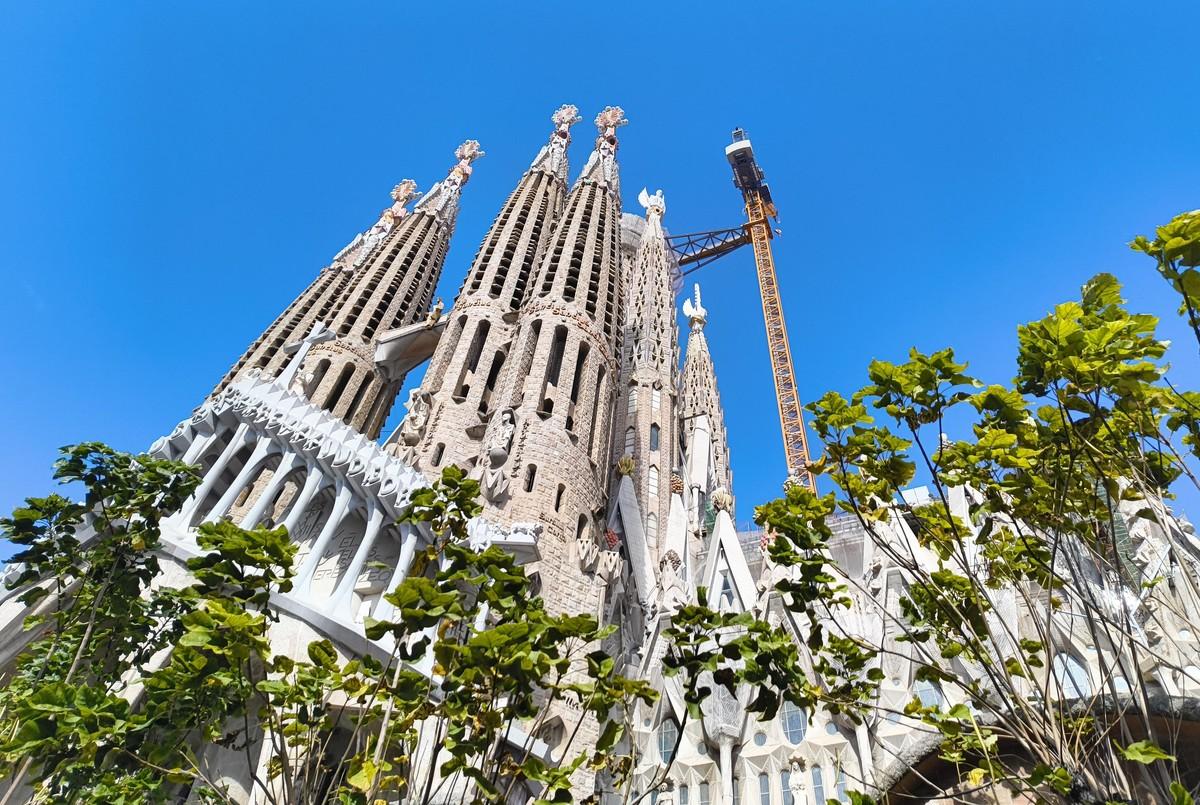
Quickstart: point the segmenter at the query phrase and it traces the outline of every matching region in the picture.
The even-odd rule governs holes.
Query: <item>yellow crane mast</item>
[[[688,273],[748,243],[753,249],[782,436],[789,481],[815,488],[813,477],[807,469],[809,456],[801,403],[796,383],[785,319],[770,242],[774,231],[771,223],[778,216],[764,176],[756,161],[750,141],[741,128],[733,131],[733,141],[726,149],[726,156],[733,170],[735,186],[742,192],[745,205],[746,221],[741,227],[670,237],[668,241],[678,257],[681,266],[691,266]]]

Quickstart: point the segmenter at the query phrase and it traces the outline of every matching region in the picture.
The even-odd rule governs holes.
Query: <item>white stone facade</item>
[[[452,463],[462,466],[481,482],[486,508],[471,530],[476,545],[503,545],[530,566],[550,607],[567,613],[590,612],[620,627],[605,648],[665,693],[657,706],[639,714],[633,739],[641,752],[635,784],[642,793],[659,777],[681,723],[684,738],[655,800],[683,805],[808,805],[885,784],[922,752],[923,733],[903,719],[880,719],[860,726],[787,707],[773,721],[761,723],[745,712],[746,697],[716,693],[700,722],[686,721],[677,682],[662,677],[663,632],[676,608],[706,587],[711,605],[768,618],[803,644],[805,629],[771,595],[778,572],[734,526],[730,452],[699,288],[682,305],[690,327],[682,367],[677,319],[678,268],[664,240],[665,197],[641,192],[646,217],[621,213],[616,131],[625,121],[620,108],[605,109],[596,119],[599,134],[579,179],[569,185],[567,151],[578,110],[566,105],[553,114],[553,131],[485,234],[451,311],[431,307],[463,188],[481,151],[472,140],[460,147],[451,174],[410,211],[416,185],[407,180],[393,190],[393,203],[370,229],[354,238],[249,349],[196,412],[153,446],[151,452],[200,466],[204,480],[192,500],[163,526],[167,552],[179,560],[194,553],[196,525],[227,516],[243,526],[284,524],[300,547],[294,590],[277,598],[286,616],[279,628],[280,650],[301,652],[308,638],[328,636],[346,656],[389,649],[364,637],[363,619],[391,614],[381,595],[398,583],[430,534],[394,521],[411,493]],[[875,555],[856,522],[837,521],[836,549],[857,602],[844,628],[878,636],[906,578]],[[1157,527],[1140,520],[1129,536],[1145,577],[1174,573],[1173,607],[1200,612],[1199,554],[1169,558]],[[880,700],[898,710],[911,698],[945,695],[913,680],[911,664],[888,659]],[[380,444],[376,439],[409,367],[431,358],[401,426]],[[1059,651],[1094,684],[1102,651],[1086,636],[1064,627]],[[1174,634],[1146,633],[1146,645],[1200,658],[1200,644],[1184,624],[1165,618]],[[1141,668],[1168,695],[1200,695],[1200,659],[1181,677]],[[9,598],[0,614],[11,635],[24,614]],[[920,552],[902,517],[895,518],[894,539]],[[607,784],[580,774],[578,799]]]

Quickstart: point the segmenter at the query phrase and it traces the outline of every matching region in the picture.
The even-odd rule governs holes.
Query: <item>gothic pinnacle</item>
[[[612,197],[619,203],[620,194],[619,187],[619,177],[616,160],[618,141],[616,129],[628,123],[621,107],[609,106],[599,113],[594,121],[598,131],[594,149],[580,178],[605,183]]]
[[[564,104],[552,114],[551,121],[556,127],[551,135],[549,143],[540,150],[530,166],[530,170],[544,170],[555,175],[565,183],[567,179],[567,148],[571,139],[569,128],[582,120],[575,105]]]
[[[691,299],[684,301],[683,306],[684,315],[688,317],[693,331],[698,331],[703,329],[707,320],[707,312],[703,307],[701,303],[701,297],[700,286],[698,283],[694,285],[694,305]]]
[[[457,215],[458,199],[462,188],[468,181],[473,171],[472,162],[485,155],[477,140],[466,140],[454,151],[457,162],[450,170],[446,178],[434,185],[426,196],[414,206],[414,211],[421,211],[437,215],[446,227],[452,229]]]

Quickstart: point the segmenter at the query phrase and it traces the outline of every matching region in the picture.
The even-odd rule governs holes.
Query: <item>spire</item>
[[[453,230],[458,209],[458,202],[462,187],[467,183],[473,170],[471,162],[485,155],[478,141],[468,139],[456,149],[455,154],[458,161],[450,170],[447,178],[435,184],[428,193],[414,208],[414,212],[425,212],[436,216],[447,230]]]
[[[531,171],[542,170],[555,175],[563,182],[567,181],[568,162],[567,157],[567,148],[571,140],[570,127],[582,120],[575,105],[565,104],[552,115],[551,120],[556,126],[547,145],[543,146],[530,166]]]
[[[701,293],[700,286],[698,283],[694,285],[694,305],[690,299],[683,302],[683,312],[688,318],[691,325],[691,329],[693,333],[701,333],[706,325],[707,317],[707,311],[703,307],[701,303]],[[689,337],[689,355],[691,352],[691,340]],[[707,353],[706,342],[704,348]]]
[[[613,197],[619,200],[620,195],[619,182],[619,174],[616,159],[618,144],[616,129],[628,123],[621,108],[609,106],[596,116],[595,123],[599,133],[597,137],[595,147],[581,175],[580,180],[589,180],[605,185]]]
[[[639,203],[646,211],[647,221],[650,227],[661,229],[661,222],[666,210],[666,204],[664,195],[661,189],[652,195],[648,194],[647,188],[643,188],[640,192],[638,198]],[[645,239],[645,233],[642,238]]]
[[[704,333],[708,313],[701,304],[699,284],[694,286],[694,300],[685,300],[682,310],[692,323],[686,349],[680,394],[680,412],[684,421],[685,437],[689,438],[695,427],[695,418],[701,415],[707,416],[711,431],[714,484],[728,489],[732,487],[732,477],[729,465],[727,436],[713,362]]]
[[[375,248],[395,227],[408,213],[406,203],[420,195],[415,180],[405,179],[393,187],[391,194],[394,203],[384,210],[375,224],[368,230],[358,235],[340,251],[335,255],[331,263],[331,268],[356,268],[362,264]]]

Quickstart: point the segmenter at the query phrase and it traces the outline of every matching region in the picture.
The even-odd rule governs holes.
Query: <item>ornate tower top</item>
[[[575,105],[565,104],[552,114],[551,121],[556,125],[548,144],[542,148],[531,164],[530,170],[545,170],[556,175],[565,183],[567,179],[567,147],[570,142],[570,127],[582,120]]]
[[[619,200],[619,178],[616,160],[616,152],[618,147],[617,128],[628,123],[621,108],[610,106],[598,114],[595,121],[598,131],[595,147],[580,178],[605,184],[613,197]]]
[[[683,312],[688,318],[691,324],[693,332],[697,332],[703,330],[707,320],[707,311],[703,307],[701,303],[701,293],[699,284],[694,284],[694,305],[690,299],[683,302]]]
[[[438,216],[444,226],[452,230],[456,217],[461,188],[468,182],[473,171],[472,162],[485,155],[477,140],[467,140],[455,150],[455,157],[459,160],[449,171],[447,178],[435,184],[424,198],[414,206],[414,210],[429,213]]]
[[[654,195],[649,195],[645,187],[640,192],[638,198],[639,203],[645,208],[648,218],[657,218],[661,219],[665,214],[666,206],[665,198],[662,190],[657,190]]]

